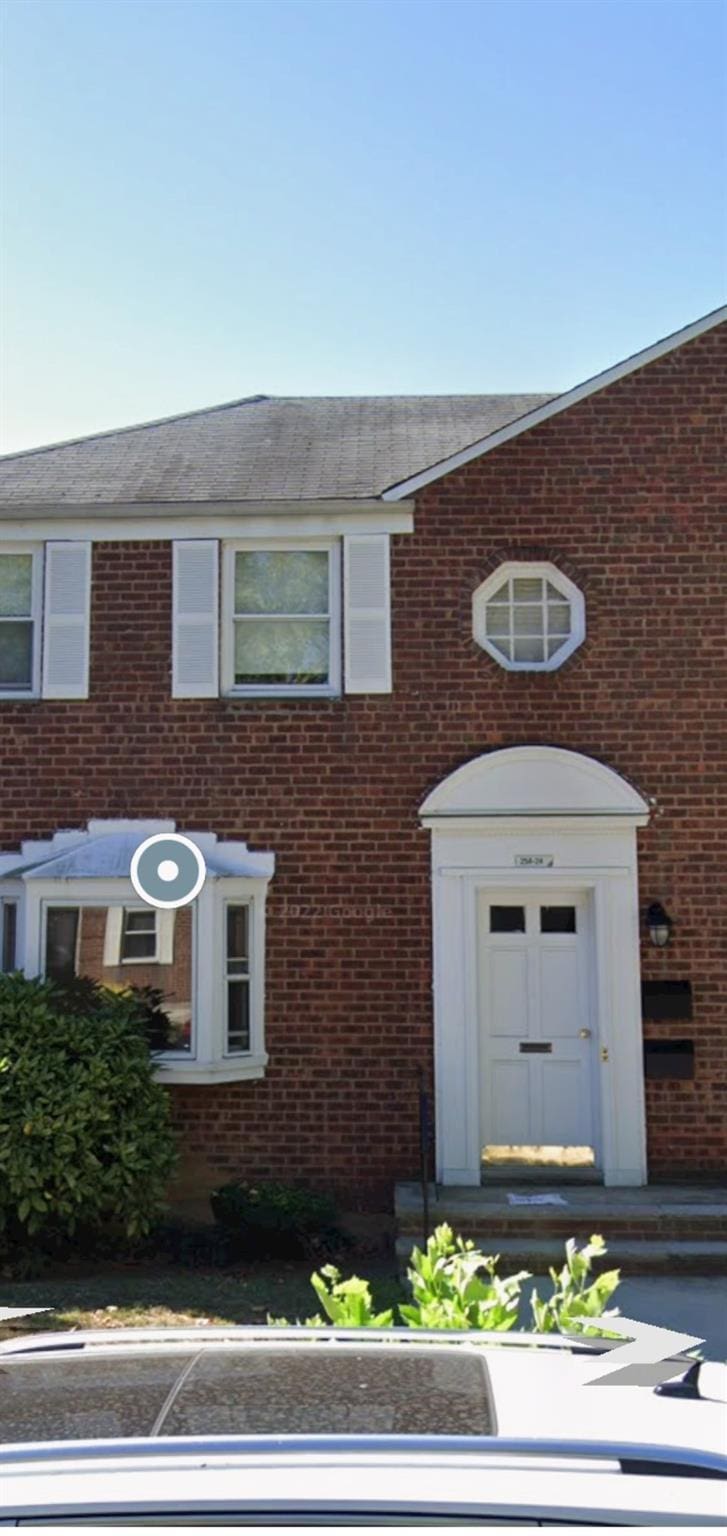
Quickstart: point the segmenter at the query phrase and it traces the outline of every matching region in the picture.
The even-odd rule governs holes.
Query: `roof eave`
[[[384,502],[399,502],[462,466],[541,424],[652,362],[695,339],[720,324],[727,322],[727,304],[695,321],[559,396],[445,459],[390,487],[381,494]]]
[[[235,516],[278,515],[317,515],[323,513],[340,514],[374,511],[381,512],[384,505],[384,496],[358,497],[228,500],[101,502],[77,502],[65,501],[22,503],[0,501],[0,520],[51,519],[63,521],[70,517],[108,519],[152,516],[157,519],[199,515]],[[403,506],[403,510],[413,510],[413,501],[410,507]],[[404,497],[396,497],[401,505]]]

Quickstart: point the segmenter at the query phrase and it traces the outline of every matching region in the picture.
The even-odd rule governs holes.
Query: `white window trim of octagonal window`
[[[552,671],[561,666],[583,642],[586,633],[584,596],[579,588],[552,563],[511,561],[501,564],[476,590],[473,597],[473,635],[476,642],[504,669],[514,671]],[[526,588],[518,588],[514,583],[537,580],[541,582],[540,595],[528,598]],[[535,649],[534,641],[542,640],[540,658],[518,656],[518,650]],[[570,610],[567,618],[563,610],[566,604]],[[529,639],[532,644],[528,647],[523,643]]]

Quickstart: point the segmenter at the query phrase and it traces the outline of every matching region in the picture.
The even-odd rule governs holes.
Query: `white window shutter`
[[[91,543],[87,541],[50,541],[45,547],[44,643],[43,648],[43,680],[42,693],[44,698],[87,698],[89,689],[89,658],[91,567]]]
[[[124,910],[121,906],[109,906],[107,911],[104,942],[103,967],[117,967],[121,961],[122,934]]]
[[[218,670],[219,641],[218,626],[219,553],[217,540],[199,540],[174,540],[173,549],[173,642],[172,691],[174,698],[216,697],[219,691]]]
[[[174,956],[174,936],[176,912],[172,910],[157,909],[155,915],[158,944],[158,962],[163,965],[172,965]]]
[[[351,693],[384,693],[392,690],[391,658],[389,558],[389,536],[385,534],[349,535],[344,538],[345,690]]]

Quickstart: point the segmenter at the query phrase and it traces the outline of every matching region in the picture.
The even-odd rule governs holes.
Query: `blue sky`
[[[727,158],[725,112],[727,10],[722,0],[198,0],[14,0],[3,9],[2,444],[7,451],[257,393],[490,392],[565,388],[724,302],[727,272]]]

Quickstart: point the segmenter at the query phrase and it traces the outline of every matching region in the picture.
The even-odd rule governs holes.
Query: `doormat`
[[[548,1193],[526,1194],[508,1193],[507,1198],[510,1205],[546,1205],[567,1206],[568,1202],[560,1193]]]

